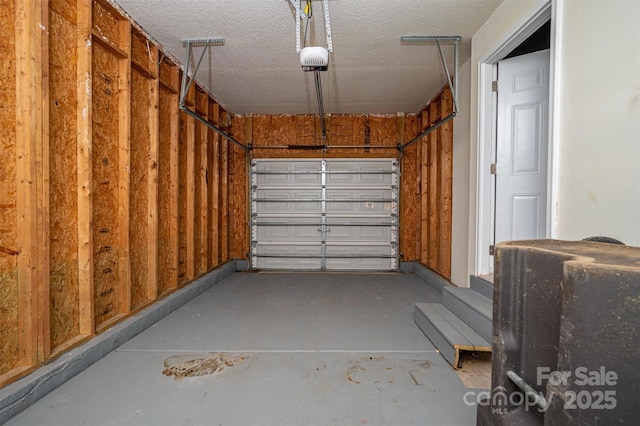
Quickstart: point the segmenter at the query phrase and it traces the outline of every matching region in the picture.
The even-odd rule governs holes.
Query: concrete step
[[[442,295],[442,304],[457,316],[483,338],[487,341],[492,341],[492,300],[476,291],[470,288],[444,287]]]
[[[470,287],[476,291],[489,298],[489,299],[493,299],[493,290],[494,288],[493,283],[479,276],[471,275],[470,278]]]
[[[491,351],[491,344],[477,333],[473,330],[451,311],[441,304],[433,303],[416,303],[414,313],[414,321],[449,363],[455,368],[460,368],[460,353],[463,351]]]

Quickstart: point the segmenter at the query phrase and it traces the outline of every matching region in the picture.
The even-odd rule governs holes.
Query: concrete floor
[[[260,273],[235,273],[126,343],[9,421],[8,425],[366,425],[474,425],[476,407],[464,403],[464,394],[470,391],[414,323],[412,317],[415,302],[438,302],[441,294],[414,274]],[[178,379],[164,375],[163,370],[175,362],[207,357],[218,357],[220,353],[230,365],[212,374]]]

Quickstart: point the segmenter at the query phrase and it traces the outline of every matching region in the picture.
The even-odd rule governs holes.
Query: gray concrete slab
[[[464,401],[465,388],[460,379],[413,322],[414,302],[440,302],[440,293],[413,274],[341,274],[235,273],[115,350],[9,421],[7,425],[98,425],[115,424],[138,425],[278,425],[382,424],[387,425],[469,425],[475,423],[475,408]],[[176,355],[197,356],[216,352],[245,359],[214,374],[177,380],[162,374],[167,359]]]
[[[439,300],[440,294],[415,275],[386,273],[371,274],[293,273],[236,273],[231,277],[174,312],[168,321],[161,321],[123,345],[122,349],[151,350],[239,351],[248,349],[257,350],[305,350],[328,349],[368,351],[375,350],[433,350],[434,348],[413,323],[413,306],[416,301]]]

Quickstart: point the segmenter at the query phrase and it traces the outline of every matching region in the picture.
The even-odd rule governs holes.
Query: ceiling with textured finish
[[[320,73],[325,112],[335,114],[350,113],[359,114],[416,113],[447,83],[436,45],[401,45],[399,37],[409,35],[425,35],[432,36],[461,35],[460,64],[469,59],[471,37],[500,4],[500,0],[329,0],[329,6],[333,51],[329,56],[329,70]],[[213,46],[205,56],[196,78],[226,109],[235,114],[316,114],[318,109],[313,72],[303,72],[296,48],[295,12],[288,0],[173,0],[111,0],[125,11],[172,55],[181,62],[186,61],[181,39],[221,37],[226,40],[224,46]],[[326,46],[322,1],[314,0],[312,4],[313,15],[309,22],[306,40],[306,46]],[[453,46],[442,46],[449,68],[453,72]],[[196,60],[202,49],[197,47],[194,51]]]

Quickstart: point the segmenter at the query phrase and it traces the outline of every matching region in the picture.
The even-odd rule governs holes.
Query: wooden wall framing
[[[420,144],[417,158],[420,165],[420,226],[419,261],[446,278],[450,279],[451,271],[452,205],[453,142],[453,122],[450,121],[423,138]],[[422,129],[425,129],[452,111],[452,97],[449,88],[445,87],[429,104],[421,114]]]
[[[0,9],[0,50],[4,63],[0,70],[0,309],[0,387],[11,382],[230,259],[246,257],[249,246],[248,219],[248,157],[244,151],[178,109],[179,67],[163,54],[163,50],[105,0],[4,0]],[[451,94],[444,89],[419,116],[335,115],[327,117],[329,151],[276,148],[282,145],[312,145],[322,143],[318,116],[232,116],[197,84],[188,97],[188,105],[199,115],[253,148],[252,157],[327,158],[397,158],[399,146],[451,110]],[[452,126],[451,121],[406,150],[401,157],[401,260],[418,260],[445,277],[450,277],[451,231]]]
[[[219,223],[228,223],[228,174],[244,166],[245,157],[233,155],[233,168],[220,156],[229,154],[218,135],[191,119],[184,120],[178,108],[179,66],[166,57],[161,49],[106,0],[4,0],[0,9],[0,51],[5,65],[0,68],[0,329],[0,386],[6,385],[121,320],[232,258],[228,239],[232,232],[221,232]],[[203,89],[195,86],[189,102],[204,119],[229,127],[230,115]],[[185,277],[178,281],[179,260],[183,260]],[[188,230],[183,242],[178,229]],[[188,146],[182,153],[179,148],[183,140]],[[186,253],[182,259],[178,253],[183,245]],[[178,214],[185,198],[186,210]]]

